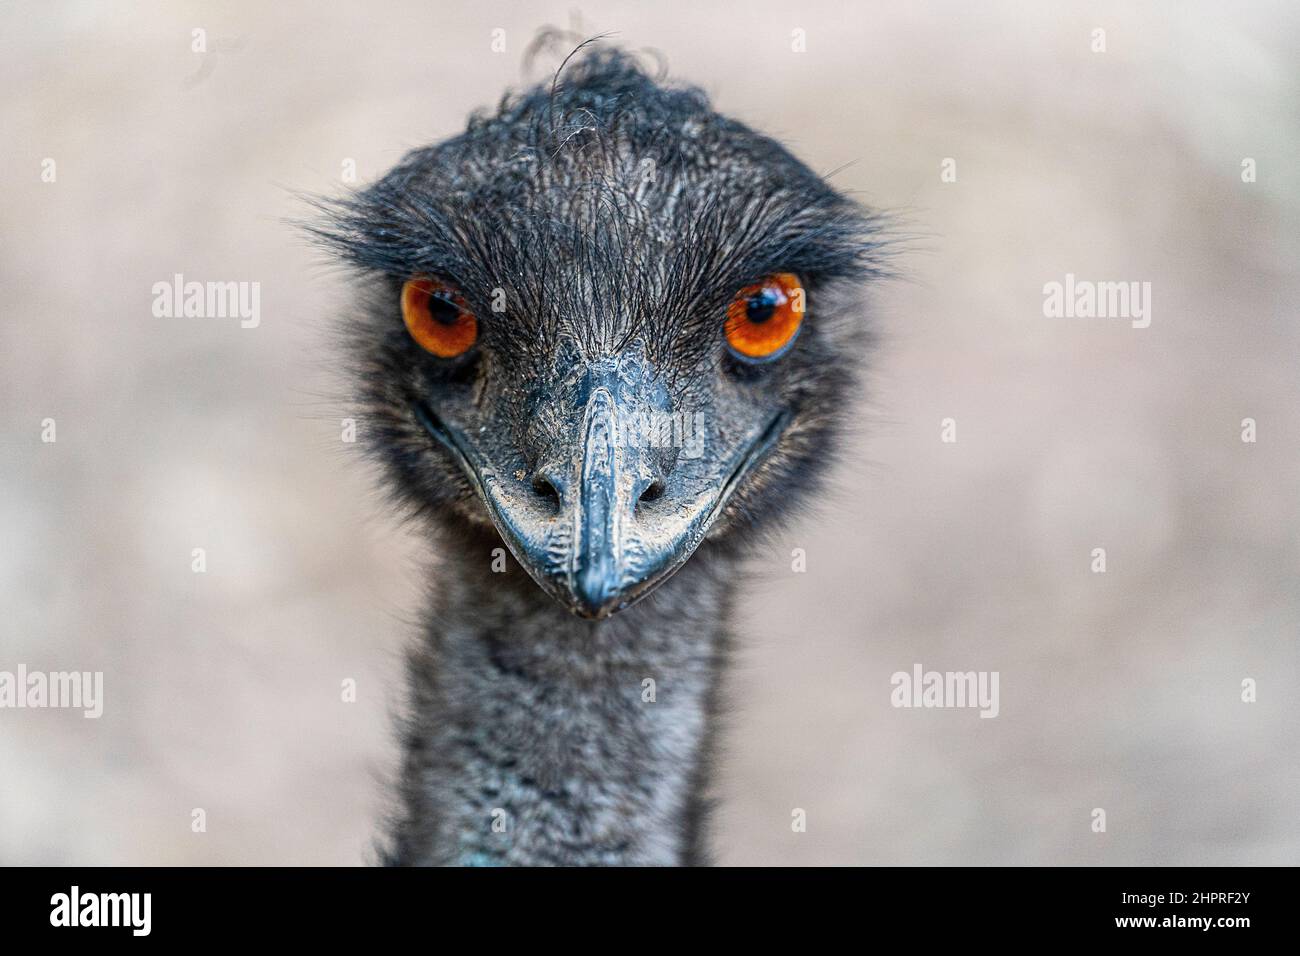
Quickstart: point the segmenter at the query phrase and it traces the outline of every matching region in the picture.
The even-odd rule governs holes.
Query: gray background
[[[901,280],[875,289],[871,307],[883,336],[856,439],[822,508],[754,555],[719,780],[718,854],[722,863],[1295,863],[1300,845],[1297,707],[1300,540],[1297,267],[1300,238],[1300,18],[1293,4],[660,3],[583,5],[582,29],[663,51],[674,75],[704,85],[719,108],[784,139],[812,166],[868,202],[901,211],[913,239]],[[449,135],[522,77],[521,53],[539,26],[571,21],[566,3],[263,4],[6,3],[0,13],[0,302],[0,436],[0,668],[104,670],[108,702],[98,722],[67,711],[0,711],[0,861],[7,863],[357,863],[365,860],[394,756],[389,733],[403,647],[419,604],[421,543],[395,524],[339,434],[326,320],[348,306],[349,286],[283,220],[302,212],[293,190],[337,192],[346,156],[368,182],[412,147]],[[179,271],[192,279],[261,282],[262,327],[151,316],[151,285]],[[1042,286],[1067,274],[1153,283],[1153,324],[1043,318]],[[918,662],[938,670],[999,670],[1002,714],[891,708],[889,676]],[[192,28],[208,30],[208,62],[190,50]],[[1090,550],[1107,548],[1108,573],[1089,572]],[[191,548],[207,548],[208,573],[190,572]],[[957,444],[939,442],[942,418],[957,419]],[[1090,832],[1091,808],[1107,809],[1108,832]],[[359,701],[340,703],[340,681],[357,679]],[[58,443],[39,442],[44,417],[57,419]],[[1242,418],[1258,420],[1258,443],[1240,441]],[[1239,701],[1244,677],[1259,682],[1258,703]],[[790,573],[794,547],[807,549],[808,573]],[[1242,157],[1258,160],[1258,182],[1241,182]],[[207,810],[207,833],[190,832],[191,808]],[[940,182],[942,158],[957,159],[958,182]],[[790,52],[792,29],[807,30],[807,53]],[[1107,29],[1107,52],[1090,52],[1093,28]],[[44,157],[57,160],[57,183],[40,182]],[[488,50],[495,27],[506,29],[507,53]],[[790,831],[794,807],[807,810],[807,833]]]

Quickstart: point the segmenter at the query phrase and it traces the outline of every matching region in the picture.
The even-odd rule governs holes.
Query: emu
[[[880,217],[831,187],[776,141],[714,111],[702,91],[651,75],[628,52],[583,44],[548,83],[506,97],[495,112],[472,115],[464,134],[411,153],[373,185],[338,200],[324,200],[312,232],[354,269],[366,291],[344,328],[365,448],[380,465],[393,501],[435,540],[442,560],[430,571],[423,634],[410,655],[399,800],[380,853],[392,865],[687,865],[708,863],[709,773],[730,636],[727,621],[743,579],[743,558],[762,535],[816,496],[871,344],[861,295],[867,281],[883,274]],[[705,433],[690,455],[670,441],[627,440],[629,422],[690,416]]]

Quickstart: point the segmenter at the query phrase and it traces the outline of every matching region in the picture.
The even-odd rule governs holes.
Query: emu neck
[[[510,559],[503,573],[492,573],[489,549],[470,548],[474,559],[437,570],[439,600],[429,619],[427,634],[409,661],[413,706],[405,733],[401,811],[389,862],[401,864],[482,865],[664,865],[704,863],[704,799],[716,687],[726,649],[726,604],[720,564],[701,553],[646,600],[602,622],[581,621],[557,605]]]

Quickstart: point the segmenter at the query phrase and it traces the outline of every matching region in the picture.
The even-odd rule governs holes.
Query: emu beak
[[[620,441],[618,408],[612,393],[603,385],[593,390],[584,412],[579,449],[577,493],[564,519],[572,524],[572,546],[564,580],[577,612],[585,617],[600,619],[611,613],[628,584],[623,573],[627,565],[625,550],[635,537],[625,531],[636,519],[636,508],[643,495],[658,479],[649,476],[643,452]]]
[[[625,360],[591,368],[576,389],[568,431],[573,437],[540,463],[531,476],[492,467],[478,455],[462,433],[437,418],[425,405],[416,408],[424,427],[455,456],[481,496],[496,527],[518,562],[542,588],[579,616],[597,621],[634,604],[671,576],[693,554],[745,475],[759,462],[783,431],[789,417],[782,413],[761,422],[726,455],[704,452],[692,460],[682,460],[682,449],[648,441],[643,422],[668,406],[665,393],[651,385],[641,366]]]

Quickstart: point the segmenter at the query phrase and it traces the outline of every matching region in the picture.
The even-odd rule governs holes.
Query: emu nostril
[[[555,483],[549,478],[541,474],[535,474],[530,485],[534,493],[558,511],[561,503],[561,494]]]
[[[644,503],[651,503],[663,496],[665,489],[665,483],[660,480],[655,480],[650,483],[642,493],[638,501],[638,505]]]

